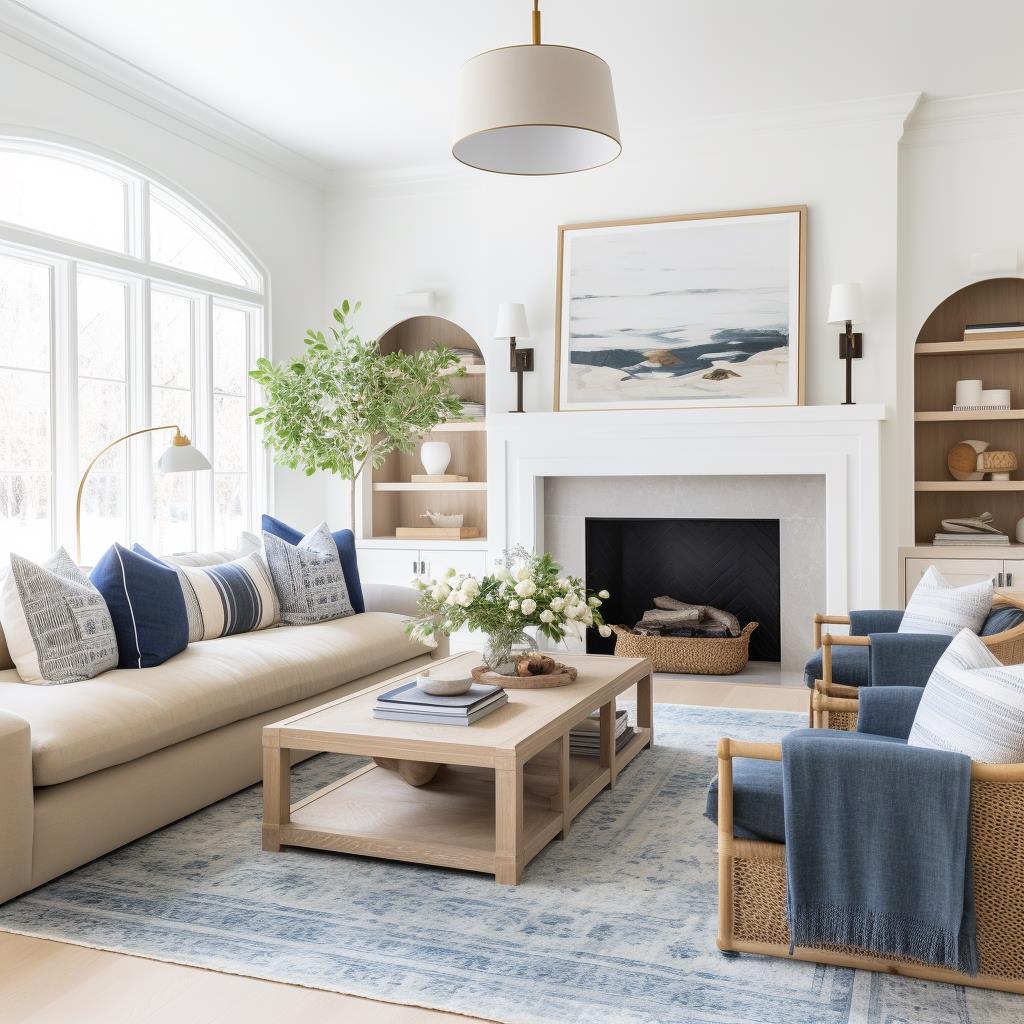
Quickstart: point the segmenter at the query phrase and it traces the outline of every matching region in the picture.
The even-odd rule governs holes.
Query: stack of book
[[[964,331],[964,341],[1001,340],[1024,340],[1024,322],[1002,322],[1000,323],[983,323],[967,325]]]
[[[453,725],[471,725],[506,704],[508,700],[507,693],[501,687],[476,683],[465,693],[457,696],[434,696],[420,690],[414,680],[379,695],[373,711],[374,719]]]
[[[570,732],[570,755],[598,757],[600,751],[600,712],[596,711],[579,723]],[[629,725],[626,710],[617,710],[615,722],[615,742],[616,752],[621,751],[634,735],[634,730]]]

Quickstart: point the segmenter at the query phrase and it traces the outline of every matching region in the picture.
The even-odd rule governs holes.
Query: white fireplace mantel
[[[491,555],[517,543],[542,550],[544,546],[544,479],[551,477],[585,477],[821,475],[825,482],[826,564],[825,593],[829,612],[880,605],[880,425],[886,415],[882,405],[767,408],[505,414],[488,416],[488,515]],[[757,509],[736,509],[739,517],[757,515]]]

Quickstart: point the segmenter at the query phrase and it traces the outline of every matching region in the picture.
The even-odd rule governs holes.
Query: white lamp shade
[[[157,467],[162,473],[170,473],[205,470],[212,469],[211,463],[203,454],[190,443],[182,445],[172,443],[163,453],[158,460]]]
[[[495,334],[496,338],[509,338],[526,339],[530,337],[525,308],[522,303],[504,303],[499,305]]]
[[[583,50],[558,45],[530,44],[500,48],[479,54],[464,65],[461,72],[453,154],[458,161],[482,170],[511,174],[540,175],[567,173],[592,168],[612,161],[622,152],[610,68],[600,57]]]
[[[864,323],[864,309],[861,285],[857,283],[844,283],[832,285],[828,314],[828,323],[832,324],[859,323]]]

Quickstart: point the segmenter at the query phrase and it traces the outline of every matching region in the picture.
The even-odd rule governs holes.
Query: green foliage
[[[413,452],[420,435],[461,414],[461,404],[451,387],[451,377],[465,375],[464,368],[445,375],[459,362],[454,352],[440,345],[429,351],[382,353],[377,340],[362,340],[349,322],[362,305],[345,300],[332,314],[336,323],[327,332],[307,330],[304,355],[276,365],[261,357],[249,375],[263,387],[267,401],[250,412],[264,432],[264,445],[273,450],[276,463],[311,474],[324,470],[354,482],[367,464],[380,469],[390,451]]]

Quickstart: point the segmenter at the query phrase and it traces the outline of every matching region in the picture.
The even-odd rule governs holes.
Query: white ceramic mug
[[[981,404],[983,383],[981,380],[961,380],[956,382],[955,389],[955,405],[960,406],[975,406]]]
[[[1010,389],[988,389],[981,392],[981,405],[991,407],[1010,406],[1011,402],[1011,393]]]
[[[451,460],[451,448],[447,442],[430,441],[421,444],[420,457],[421,461],[427,474],[433,476],[439,476],[444,474]]]

